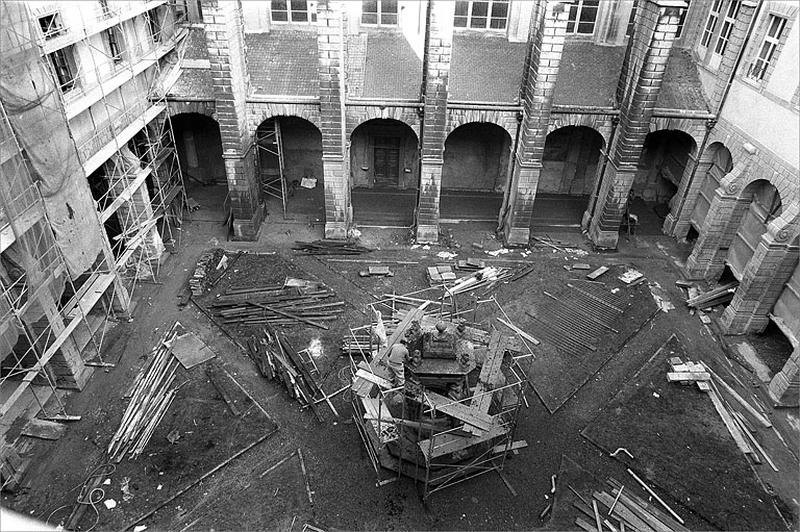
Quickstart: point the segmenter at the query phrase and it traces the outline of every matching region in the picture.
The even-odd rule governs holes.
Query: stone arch
[[[612,115],[605,115],[578,113],[552,113],[548,127],[548,135],[559,129],[569,126],[581,127],[587,127],[593,129],[602,136],[604,145],[607,145],[610,137],[612,126]]]
[[[217,120],[215,102],[211,101],[169,101],[167,104],[167,111],[170,118],[182,114],[187,114],[194,113],[204,115]]]
[[[314,125],[317,129],[322,130],[322,123],[318,106],[306,104],[257,103],[248,103],[249,111],[248,119],[251,131],[255,132],[259,125],[268,119],[275,117],[295,117],[303,119]]]
[[[587,196],[591,193],[600,163],[601,153],[607,141],[598,130],[591,126],[580,124],[569,124],[551,131],[546,137],[538,188],[538,193]]]
[[[508,130],[493,122],[480,121],[465,123],[451,130],[445,139],[444,162],[442,172],[442,189],[493,192],[501,191],[506,185],[513,139]]]
[[[207,184],[218,184],[227,183],[226,171],[223,156],[223,149],[220,126],[215,116],[206,112],[202,113],[191,111],[171,114],[169,118],[175,141],[182,172],[194,180]],[[191,107],[185,107],[184,109],[203,109]]]
[[[683,132],[692,137],[695,143],[695,147],[702,145],[706,132],[706,121],[702,119],[680,118],[670,117],[652,117],[649,126],[650,133],[665,130],[675,130]]]
[[[470,123],[490,123],[498,126],[504,129],[511,139],[515,139],[518,124],[516,111],[491,110],[487,109],[448,109],[448,116],[446,131],[447,136],[460,127]]]
[[[347,117],[346,132],[348,139],[351,139],[354,131],[367,122],[378,119],[391,120],[402,123],[410,128],[415,134],[418,140],[420,136],[420,120],[416,107],[386,106],[348,106],[347,113]]]

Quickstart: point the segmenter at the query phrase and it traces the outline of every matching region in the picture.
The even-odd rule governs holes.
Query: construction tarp
[[[103,236],[87,181],[59,99],[59,92],[49,66],[36,41],[36,34],[24,3],[4,1],[0,14],[0,86],[0,97],[7,112],[11,125],[29,163],[32,177],[38,182],[56,241],[72,278],[76,278],[91,267],[103,246]]]

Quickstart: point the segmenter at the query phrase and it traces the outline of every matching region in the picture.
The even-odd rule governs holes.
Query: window
[[[738,15],[740,4],[740,0],[732,0],[729,5],[724,18],[722,27],[716,43],[714,53],[718,55],[723,55],[730,40],[730,37]]]
[[[77,81],[73,59],[73,47],[71,46],[57,50],[49,55],[52,64],[55,70],[61,92],[67,92],[75,87]]]
[[[397,0],[372,0],[362,2],[362,16],[361,23],[369,25],[397,25],[398,21],[398,11]]]
[[[472,1],[457,0],[455,7],[454,25],[456,28],[493,29],[502,30],[506,28],[508,12],[508,0]]]
[[[676,39],[680,37],[682,33],[684,27],[685,21],[689,8],[690,0],[686,0],[688,6],[683,10],[679,19],[678,25],[675,36]]]
[[[578,0],[577,2],[570,5],[570,8],[566,31],[568,34],[593,35],[598,10],[599,0]]]
[[[714,0],[714,3],[711,9],[706,23],[704,27],[703,34],[701,40],[701,47],[708,47],[714,34],[721,10],[723,2],[723,0]]]
[[[632,36],[634,32],[636,12],[637,12],[637,7],[638,1],[634,0],[627,26],[626,35],[628,37]]]
[[[161,27],[160,27],[158,10],[159,9],[155,8],[150,10],[146,13],[147,22],[150,35],[154,43],[157,43],[161,41]]]
[[[316,22],[316,12],[312,3],[306,0],[272,0],[271,5],[271,17],[273,22]]]
[[[104,31],[103,33],[105,37],[110,57],[115,64],[122,62],[123,58],[121,42],[122,40],[118,27],[115,26]]]
[[[109,5],[108,0],[99,0],[99,2],[101,10],[101,14],[104,18],[108,18],[112,16],[114,14],[113,13]]]
[[[766,34],[760,48],[755,60],[751,65],[748,71],[748,77],[755,80],[760,81],[764,79],[767,70],[774,56],[775,51],[779,45],[781,36],[785,27],[786,22],[785,18],[773,15],[769,15],[769,20]]]
[[[57,12],[51,15],[43,16],[38,19],[41,30],[45,38],[48,39],[55,37],[62,34],[64,30],[60,20],[60,16]]]

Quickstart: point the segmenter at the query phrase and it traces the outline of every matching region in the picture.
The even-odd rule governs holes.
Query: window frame
[[[571,35],[585,37],[592,37],[595,33],[597,24],[597,20],[600,4],[600,0],[578,0],[569,5],[566,34]],[[581,20],[582,15],[587,7],[594,10],[594,18],[589,22],[585,22]],[[582,24],[591,24],[591,31],[587,33],[578,31]],[[596,2],[596,4],[587,6],[586,2]],[[574,25],[572,30],[570,30],[570,24]],[[573,11],[575,15],[574,21],[572,18]]]
[[[121,32],[121,27],[114,25],[102,31],[102,34],[109,52],[109,55],[114,65],[119,65],[125,61],[125,54],[124,37]]]
[[[456,13],[459,6],[466,4],[466,15],[460,15],[454,13],[453,24],[455,30],[479,30],[501,32],[507,31],[510,8],[510,0],[458,0],[455,2]],[[476,4],[486,4],[487,9],[485,15],[474,16],[473,9]],[[505,6],[505,16],[501,17],[493,16],[495,6]],[[486,26],[473,26],[473,19],[485,19]],[[492,27],[493,21],[502,21],[502,27]],[[464,19],[464,25],[458,25],[457,23],[460,19]]]
[[[781,41],[789,21],[788,17],[769,12],[765,31],[754,57],[749,66],[745,77],[751,81],[757,83],[763,83],[767,78],[767,72],[772,64],[775,57],[775,53],[781,45]],[[773,21],[778,22],[778,28],[775,36],[770,35],[770,31],[773,27]],[[766,48],[768,52],[766,59],[762,58],[762,53]],[[763,65],[759,71],[756,67],[760,61]]]
[[[724,5],[724,0],[714,0],[703,28],[703,30],[700,41],[700,46],[707,50],[716,32],[716,28]]]
[[[77,87],[79,79],[74,59],[74,47],[70,45],[47,54],[55,73],[59,89],[62,94],[68,93]]]
[[[299,0],[305,2],[305,9],[303,10],[293,8],[293,0],[281,0],[287,8],[275,10],[275,0],[270,3],[270,22],[276,24],[315,24],[317,20],[316,2],[312,0]],[[286,20],[275,20],[274,15],[276,11],[286,13]],[[294,20],[294,13],[306,13],[306,20]]]
[[[157,44],[161,42],[161,38],[163,29],[159,12],[159,8],[155,7],[144,13],[147,20],[148,32],[152,42]]]
[[[686,8],[684,8],[679,19],[675,35],[675,39],[679,39],[683,35],[683,31],[685,26],[686,19],[691,5],[691,0],[685,0],[687,4]]]
[[[60,12],[56,11],[48,14],[37,17],[39,28],[45,40],[52,39],[64,34],[66,30],[61,21],[61,17]],[[41,24],[46,19],[50,19],[49,24]]]
[[[361,23],[362,25],[372,27],[393,27],[399,25],[399,6],[397,0],[374,0],[376,7],[376,12],[368,12],[364,10],[365,2],[362,1],[361,7],[362,5]],[[384,10],[382,5],[387,1],[393,1],[395,9],[393,12]],[[364,16],[376,16],[376,22],[364,22]],[[384,22],[384,16],[394,16],[395,22]]]
[[[740,10],[741,4],[741,0],[730,0],[724,15],[722,25],[714,46],[714,54],[720,56],[724,55],[730,40]]]

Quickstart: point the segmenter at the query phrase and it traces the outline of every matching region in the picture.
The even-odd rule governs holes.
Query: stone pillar
[[[688,279],[717,279],[722,272],[729,248],[738,229],[739,223],[750,205],[750,199],[741,197],[742,182],[746,180],[752,160],[749,155],[724,178],[715,192],[702,226],[699,231],[699,236],[684,267],[684,273]]]
[[[771,225],[761,239],[752,257],[745,266],[740,283],[731,302],[721,316],[720,324],[726,334],[741,334],[762,332],[769,322],[769,314],[788,280],[796,267],[800,253],[797,242],[789,243],[790,233],[785,229],[776,231]]]
[[[503,223],[504,238],[507,245],[527,245],[530,237],[530,228],[534,202],[542,166],[542,160],[552,107],[554,90],[563,51],[570,2],[547,0],[535,11],[531,21],[523,84],[523,112],[518,143],[513,163],[508,204]]]
[[[618,88],[621,103],[619,128],[613,145],[610,149],[610,158],[601,177],[602,182],[589,227],[589,236],[597,248],[615,249],[618,241],[619,229],[626,207],[629,193],[635,177],[639,160],[663,79],[682,9],[686,8],[685,0],[642,0],[637,10],[635,32],[628,45]]]
[[[220,129],[224,160],[233,216],[233,226],[234,240],[255,240],[264,214],[264,207],[260,200],[260,186],[254,168],[254,154],[246,118],[246,97],[249,83],[241,6],[238,0],[201,0],[206,40],[211,68],[212,82],[215,98],[216,116]]]
[[[769,393],[771,398],[777,403],[783,406],[794,407],[800,406],[800,345],[794,347],[794,350],[780,372],[775,375],[770,382],[769,387]]]
[[[428,0],[423,66],[422,98],[424,103],[421,130],[421,159],[420,188],[418,198],[416,240],[421,243],[434,243],[438,241],[440,192],[443,163],[443,155],[446,136],[448,88],[452,47],[453,23],[455,3],[448,0]]]
[[[349,164],[347,153],[345,123],[344,40],[346,20],[343,2],[329,0],[319,2],[317,7],[318,57],[320,89],[320,107],[322,142],[322,152],[325,195],[325,238],[342,239],[347,237],[352,218],[350,195]]]
[[[730,36],[730,39],[715,75],[715,84],[710,98],[712,109],[716,109],[719,105],[722,99],[727,84],[735,65],[736,61],[745,42],[747,32],[751,24],[758,2],[755,0],[742,0],[740,3],[739,11]],[[723,11],[719,17],[723,17],[725,12]],[[720,113],[719,108],[716,113]]]

